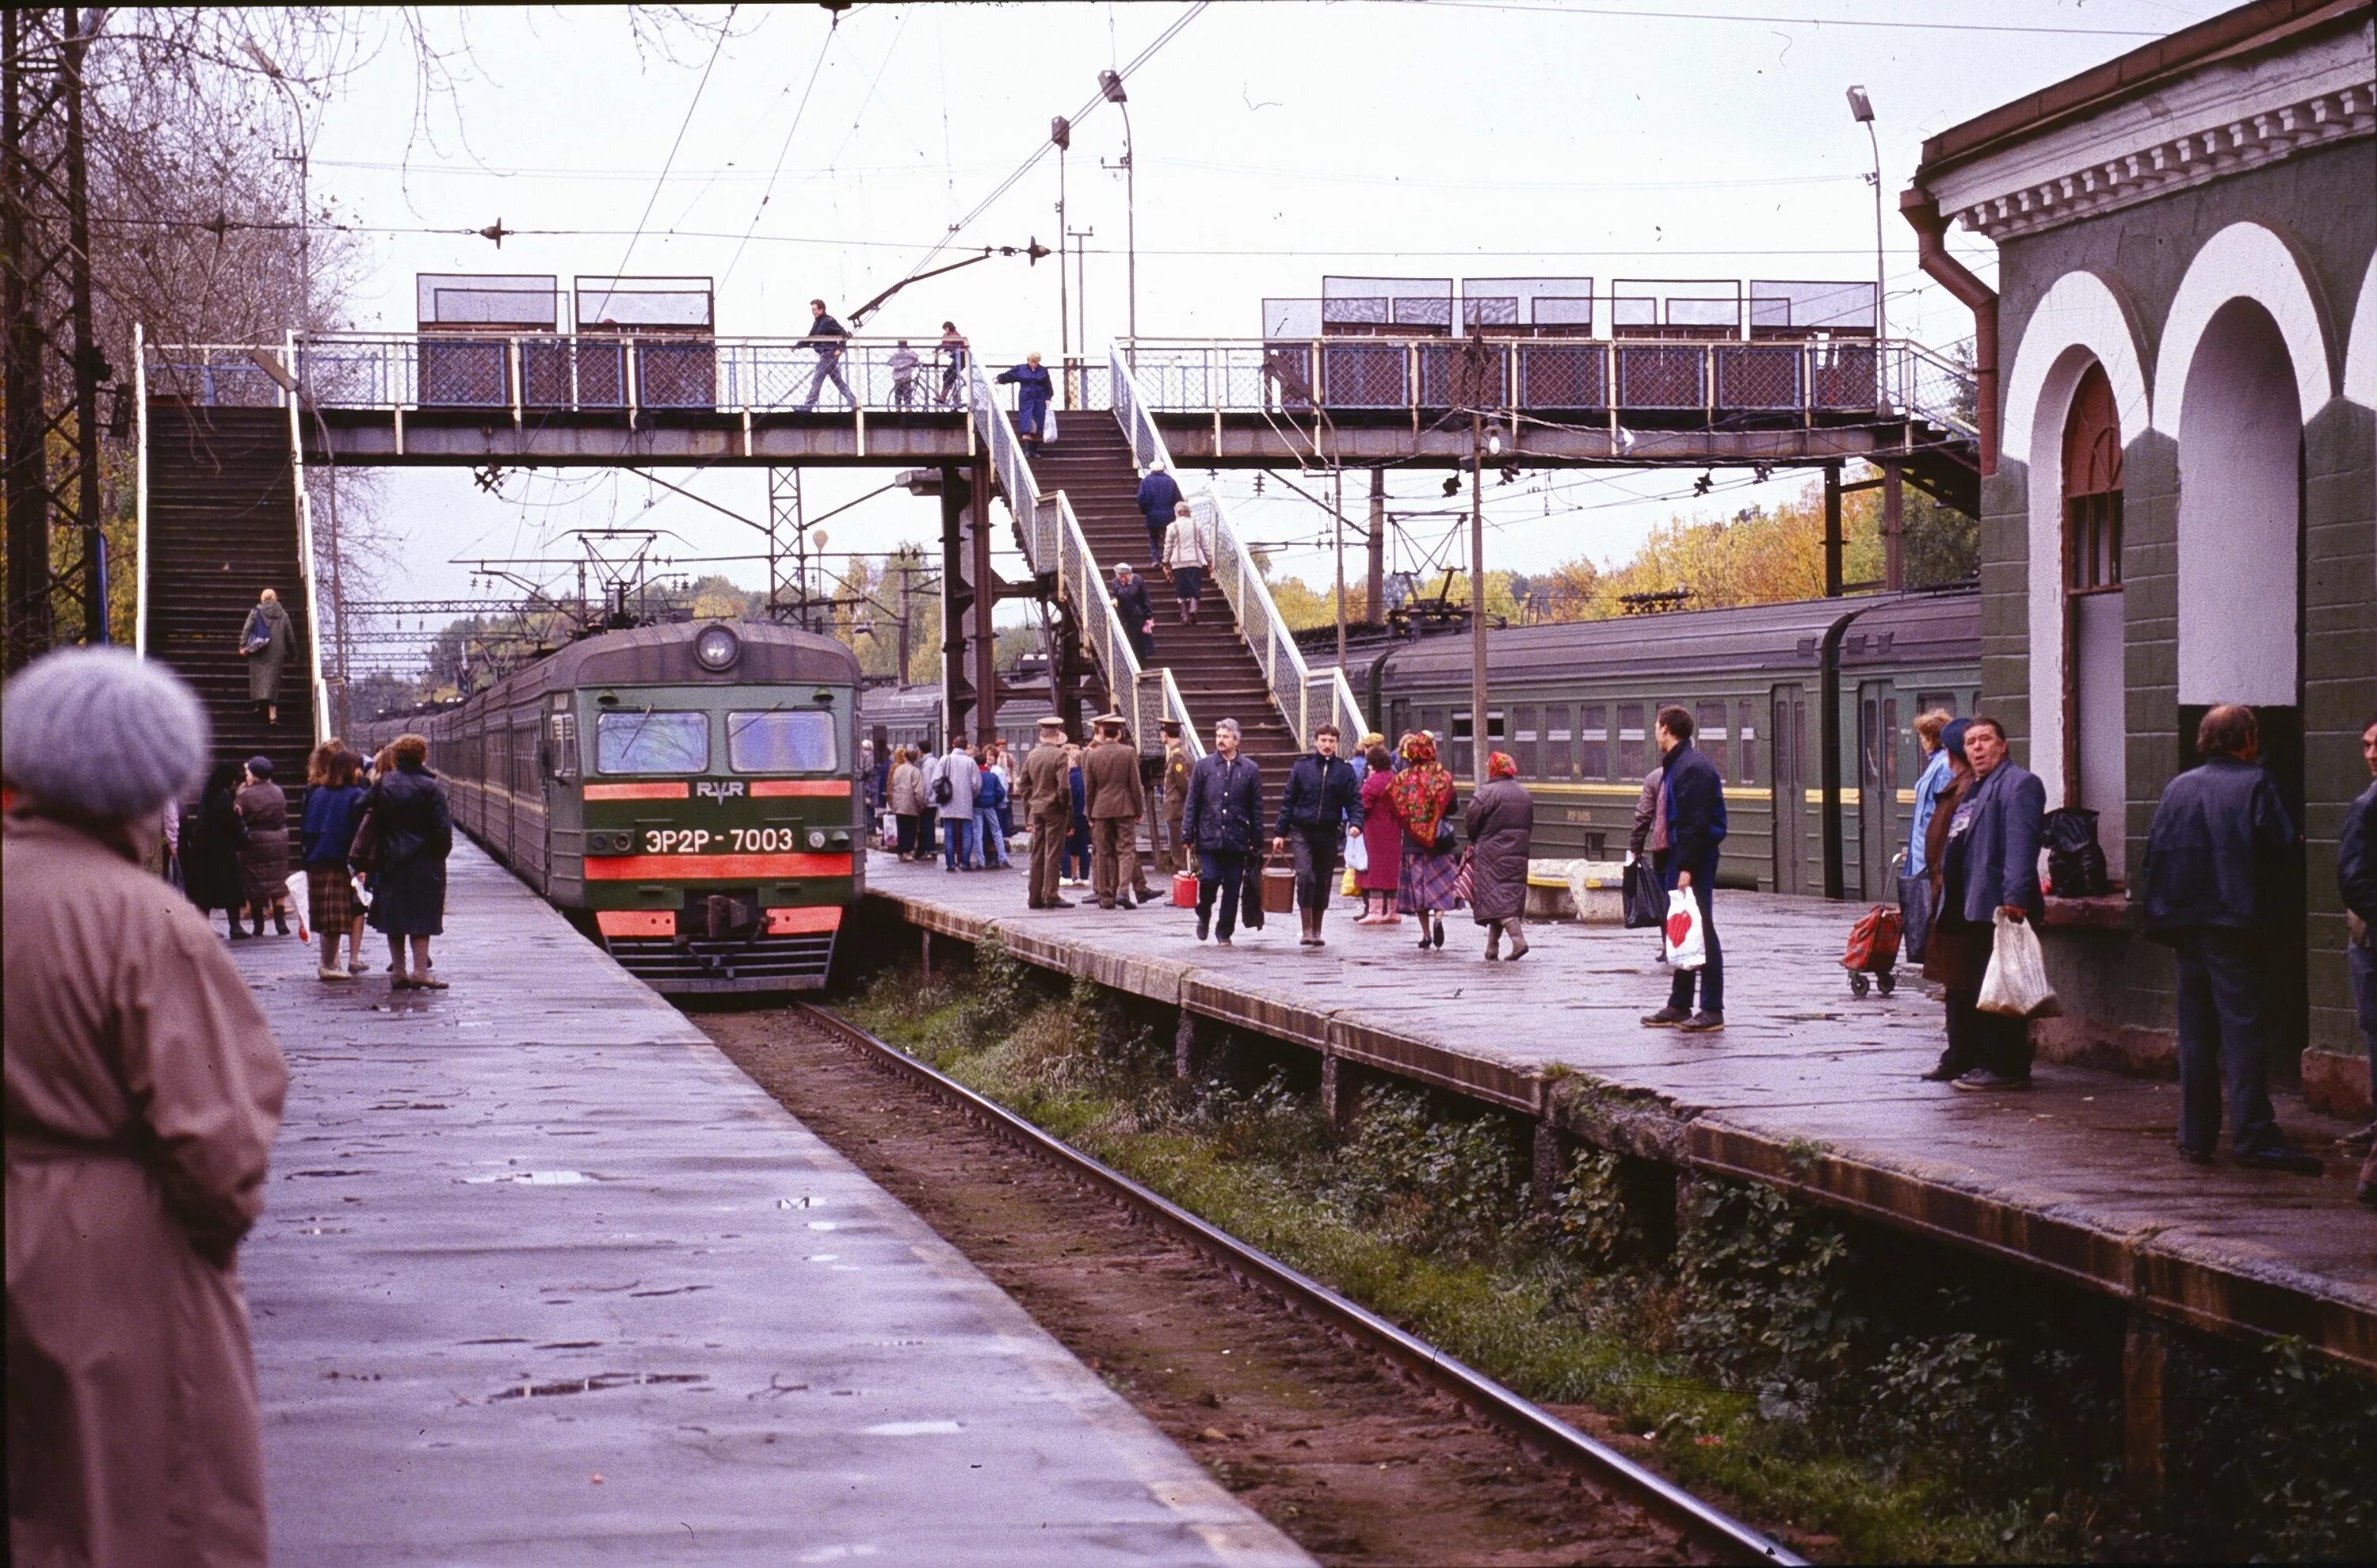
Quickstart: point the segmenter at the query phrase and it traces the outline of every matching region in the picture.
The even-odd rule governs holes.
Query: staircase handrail
[[[289,416],[291,472],[296,495],[295,520],[298,534],[300,577],[304,591],[311,684],[314,744],[317,746],[329,737],[330,715],[322,654],[324,628],[320,609],[310,499],[304,454],[302,398],[293,394],[285,398]],[[286,335],[282,365],[298,365],[297,334],[293,330]]]
[[[137,657],[147,658],[147,621],[149,587],[149,402],[144,324],[137,320],[133,327],[136,437],[135,464],[136,555],[135,586],[136,592],[134,645]]]
[[[1203,755],[1184,700],[1167,667],[1152,672],[1142,667],[1066,492],[1043,497],[1013,425],[978,360],[968,367],[971,407],[1033,571],[1054,573],[1059,596],[1070,601],[1080,620],[1081,637],[1107,678],[1109,702],[1129,721],[1134,744],[1144,750],[1159,748],[1159,721],[1168,718],[1180,723],[1193,755]]]
[[[1191,500],[1192,509],[1202,509],[1197,522],[1211,537],[1216,581],[1233,609],[1241,636],[1260,663],[1268,687],[1299,748],[1308,748],[1320,721],[1336,724],[1345,745],[1355,744],[1368,727],[1341,668],[1317,676],[1312,672],[1218,494],[1209,486]],[[1173,466],[1168,449],[1133,378],[1123,345],[1118,340],[1110,345],[1112,400],[1140,468],[1160,460],[1169,471]]]
[[[1975,376],[1970,368],[1912,340],[1893,340],[1889,345],[1898,353],[1898,406],[1934,424],[1977,441],[1978,434],[1977,418],[1967,412],[1976,394]],[[1961,407],[1953,397],[1945,401],[1922,390],[1929,378],[1943,380],[1964,401]]]

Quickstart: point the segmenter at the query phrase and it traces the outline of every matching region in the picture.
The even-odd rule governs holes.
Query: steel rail
[[[1304,1315],[1318,1319],[1420,1376],[1527,1442],[1604,1481],[1683,1533],[1687,1538],[1731,1562],[1804,1565],[1806,1560],[1438,1348],[1290,1266],[1236,1239],[821,1005],[797,1000],[792,1006],[841,1039],[907,1075],[1036,1155],[1153,1218],[1243,1281],[1257,1284]]]

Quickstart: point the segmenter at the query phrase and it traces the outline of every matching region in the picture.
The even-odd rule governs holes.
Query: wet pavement
[[[274,1556],[279,1562],[1306,1562],[1303,1553],[1227,1494],[920,1221],[793,1119],[691,1026],[471,845],[458,845],[437,968],[451,991],[390,993],[380,939],[366,935],[378,976],[326,987],[293,938],[235,946],[290,1060],[293,1083],[263,1218],[243,1252],[261,1394]]]
[[[2173,1150],[2177,1084],[2041,1061],[2030,1093],[1974,1095],[1919,1081],[1942,1047],[1941,1010],[1910,972],[1894,997],[1851,997],[1838,958],[1859,908],[1811,899],[1721,892],[1715,910],[1726,960],[1726,1029],[1701,1036],[1641,1027],[1638,1018],[1665,1001],[1668,980],[1653,932],[1572,924],[1530,924],[1531,953],[1520,964],[1482,962],[1483,932],[1462,915],[1448,919],[1445,949],[1418,952],[1415,922],[1356,928],[1352,901],[1336,901],[1320,951],[1299,948],[1292,914],[1222,950],[1195,941],[1192,912],[1165,904],[1132,912],[1081,908],[1028,912],[1021,871],[953,874],[871,856],[869,892],[895,903],[909,923],[973,941],[991,929],[1021,959],[1319,1049],[1346,1064],[1463,1090],[1608,1145],[1682,1167],[1751,1177],[1905,1227],[2029,1265],[2198,1326],[2292,1334],[2360,1366],[2377,1369],[2377,1216],[2354,1203],[2351,1164],[2333,1159],[2324,1179],[2180,1163]],[[2281,1095],[2280,1123],[2314,1150],[2348,1128]]]

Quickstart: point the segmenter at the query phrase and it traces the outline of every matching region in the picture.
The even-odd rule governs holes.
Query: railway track
[[[839,1042],[910,1080],[1033,1155],[1104,1193],[1184,1242],[1245,1285],[1251,1285],[1418,1377],[1535,1450],[1621,1495],[1680,1533],[1685,1540],[1722,1561],[1739,1563],[1799,1564],[1807,1560],[1439,1349],[1293,1268],[1238,1239],[825,1008],[802,1001],[793,1009]]]

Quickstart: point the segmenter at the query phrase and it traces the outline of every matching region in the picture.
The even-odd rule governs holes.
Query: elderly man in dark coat
[[[1503,936],[1510,938],[1509,960],[1516,962],[1531,950],[1523,931],[1532,838],[1532,798],[1518,780],[1518,765],[1510,755],[1496,750],[1488,755],[1488,783],[1475,793],[1466,813],[1465,827],[1472,847],[1472,910],[1475,922],[1488,928],[1484,958],[1498,961]]]
[[[1296,904],[1303,921],[1299,945],[1317,948],[1325,945],[1321,931],[1348,822],[1358,823],[1360,813],[1359,782],[1350,763],[1337,756],[1341,735],[1334,724],[1317,726],[1311,751],[1298,758],[1292,766],[1282,798],[1272,845],[1274,855],[1286,850],[1293,842]]]
[[[295,650],[295,629],[287,611],[280,603],[275,589],[265,588],[245,620],[241,636],[241,652],[249,662],[249,699],[262,712],[268,723],[277,724],[279,694],[286,664]]]
[[[1933,940],[1952,942],[1965,960],[1954,971],[1966,984],[1947,983],[1946,995],[1951,1051],[1962,1071],[1952,1084],[1962,1091],[2017,1090],[2029,1088],[2032,1054],[2026,1020],[1978,1011],[1978,995],[1994,946],[1996,916],[2036,922],[2044,913],[2037,866],[2045,803],[2044,786],[2035,775],[2011,760],[2001,724],[1978,714],[1968,722],[1962,744],[1975,778],[1958,801],[1943,844],[1943,885]]]
[[[1137,658],[1143,666],[1153,660],[1154,650],[1153,632],[1154,615],[1146,581],[1139,576],[1129,563],[1117,563],[1114,569],[1113,598],[1116,610]]]
[[[263,1564],[269,1549],[256,1385],[235,1249],[259,1214],[288,1074],[266,1021],[201,913],[141,867],[162,800],[191,784],[205,761],[209,726],[195,697],[174,676],[120,650],[78,649],[49,654],[9,681],[0,732],[0,766],[12,799],[5,828],[5,962],[6,1446],[10,1560],[22,1564]]]
[[[2258,764],[2258,724],[2249,707],[2227,703],[2209,710],[2200,723],[2196,747],[2205,761],[2171,780],[2160,797],[2147,837],[2142,901],[2147,934],[2174,949],[2179,976],[2180,1153],[2192,1164],[2210,1164],[2219,1131],[2223,1076],[2227,1083],[2233,1147],[2240,1164],[2317,1175],[2322,1162],[2286,1147],[2267,1092],[2268,1009],[2264,975],[2268,958],[2259,930],[2274,915],[2275,884],[2298,833],[2269,775]]]
[[[1223,718],[1213,727],[1215,749],[1196,763],[1191,772],[1183,817],[1183,833],[1197,854],[1200,870],[1196,936],[1228,947],[1241,914],[1250,929],[1262,925],[1259,890],[1248,889],[1250,861],[1263,820],[1260,765],[1240,751],[1241,729],[1236,719]],[[1214,925],[1216,899],[1220,904],[1218,926]]]
[[[235,806],[245,831],[238,854],[242,894],[252,919],[252,934],[261,937],[265,915],[269,911],[278,935],[288,935],[286,921],[287,880],[291,874],[287,794],[274,779],[274,767],[269,759],[257,754],[245,764],[245,781],[235,796]]]

